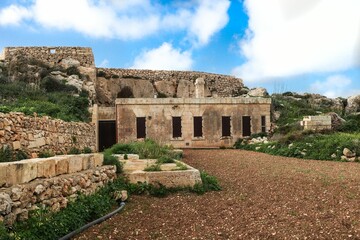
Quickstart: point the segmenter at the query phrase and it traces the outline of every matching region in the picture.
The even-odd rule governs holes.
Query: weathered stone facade
[[[14,150],[23,150],[29,154],[38,153],[44,151],[50,151],[54,153],[66,153],[73,147],[81,149],[88,147],[94,150],[96,149],[96,141],[95,124],[90,123],[68,122],[48,117],[38,117],[26,116],[22,113],[7,113],[9,114],[0,113],[0,148],[5,145],[9,146]]]
[[[42,61],[48,64],[53,65],[59,64],[62,61],[66,61],[70,59],[75,60],[79,62],[81,66],[86,67],[95,67],[94,58],[91,48],[85,47],[6,47],[3,51],[4,59],[7,61],[16,61],[17,58],[21,57],[25,57],[32,58],[37,60]]]
[[[249,128],[247,134],[257,133],[270,130],[270,114],[271,98],[180,98],[149,99],[144,98],[140,99],[116,99],[117,127],[117,140],[126,142],[139,140],[137,122],[138,118],[143,118],[146,138],[150,138],[155,139],[160,142],[182,148],[191,147],[210,147],[233,146],[237,139],[244,137],[245,127]],[[173,137],[173,117],[180,117],[181,137]],[[195,128],[194,124],[194,117],[201,117],[200,122],[202,130],[202,136],[198,137],[194,135]],[[224,125],[222,122],[223,117],[227,117],[229,121],[229,135],[225,136],[223,131]],[[245,120],[248,120],[249,125],[245,126]]]
[[[28,212],[32,210],[37,209],[39,205],[48,207],[54,212],[66,207],[69,200],[77,198],[79,192],[85,194],[91,194],[98,188],[110,181],[114,180],[116,176],[116,170],[114,166],[103,166],[76,173],[58,176],[58,177],[39,179],[26,184],[17,185],[7,188],[0,188],[0,222],[3,221],[7,224],[10,225],[17,221],[21,221],[28,218]]]

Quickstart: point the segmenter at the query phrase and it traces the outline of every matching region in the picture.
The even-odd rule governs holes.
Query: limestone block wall
[[[14,185],[11,187],[0,189],[0,221],[4,221],[4,224],[11,225],[16,221],[22,221],[28,218],[29,211],[37,209],[40,207],[48,207],[54,212],[66,207],[69,201],[77,198],[78,193],[89,194],[93,193],[98,188],[110,181],[114,180],[116,176],[116,168],[113,166],[102,166],[87,170],[70,174],[62,175],[56,177],[39,179],[33,181],[25,184]]]
[[[64,174],[68,174],[90,169],[95,167],[102,166],[103,162],[103,155],[98,153],[91,154],[69,155],[64,155],[47,158],[36,158],[23,160],[19,161],[0,163],[0,187],[9,187],[18,184],[22,184],[27,183],[39,178],[48,178],[53,177]]]
[[[265,131],[269,131],[270,127],[270,118],[271,98],[208,98],[188,99],[190,98],[134,99],[116,99],[117,127],[117,138],[119,142],[122,141],[128,142],[137,140],[137,123],[136,118],[140,117],[145,118],[145,126],[146,138],[152,138],[164,144],[169,144],[179,148],[192,148],[211,147],[232,146],[240,138],[244,137],[243,117],[250,117],[250,123],[251,133],[258,133],[263,131],[261,118],[265,116]],[[172,138],[173,128],[172,117],[181,117],[181,137]],[[194,117],[202,117],[202,137],[194,137]],[[222,116],[230,117],[230,136],[222,136]]]
[[[51,65],[54,65],[58,63],[62,60],[67,58],[71,58],[79,61],[81,66],[86,67],[95,67],[94,58],[93,53],[91,48],[87,47],[5,47],[4,50],[4,59],[7,61],[13,61],[20,57],[26,57],[31,58],[42,61]]]
[[[0,113],[0,147],[7,146],[11,147],[14,150],[22,150],[35,157],[37,153],[48,150],[54,153],[66,153],[73,147],[80,149],[87,147],[91,148],[95,151],[96,145],[95,124],[91,123],[68,122],[48,117],[39,117],[27,116],[22,113],[7,113],[9,114]]]
[[[318,130],[331,129],[332,127],[331,116],[307,116],[303,118],[303,121],[301,121],[301,124],[304,128],[304,130]]]

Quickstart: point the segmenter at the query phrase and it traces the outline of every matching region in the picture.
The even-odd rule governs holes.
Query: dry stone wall
[[[39,117],[27,116],[22,113],[7,113],[9,114],[0,113],[0,147],[8,146],[15,150],[22,150],[35,157],[37,153],[44,151],[50,151],[54,153],[66,153],[73,147],[80,149],[88,147],[94,150],[96,149],[96,145],[95,124],[91,123],[68,122],[48,117]]]
[[[85,47],[5,47],[4,50],[4,59],[7,61],[15,61],[21,57],[25,57],[35,59],[51,65],[55,65],[63,61],[67,61],[70,59],[79,61],[80,65],[84,67],[95,67],[94,58],[91,48]]]
[[[16,221],[22,221],[28,218],[29,211],[37,209],[40,207],[48,207],[54,212],[66,207],[69,201],[77,198],[78,193],[89,194],[93,193],[95,190],[107,183],[114,180],[116,176],[116,168],[113,166],[103,166],[71,174],[63,175],[51,178],[39,179],[26,184],[16,185],[6,188],[0,188],[0,222],[3,221],[6,225],[11,225]]]

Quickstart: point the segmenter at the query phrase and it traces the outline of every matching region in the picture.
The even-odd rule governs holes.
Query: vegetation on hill
[[[272,95],[273,107],[273,121],[276,126],[273,133],[266,140],[259,138],[259,135],[254,135],[249,139],[241,139],[236,142],[235,148],[264,152],[269,154],[308,159],[329,160],[341,160],[343,153],[343,149],[347,148],[357,155],[355,156],[360,156],[360,148],[359,144],[360,130],[360,115],[356,114],[347,114],[345,110],[346,104],[346,100],[341,98],[335,99],[329,99],[319,95],[311,94],[299,94],[287,92],[282,94],[276,94]],[[325,114],[330,112],[338,114],[343,120],[336,129],[317,132],[313,131],[304,131],[300,123],[304,116]],[[250,140],[255,138],[255,141]]]
[[[59,67],[52,68],[40,62],[27,60],[21,60],[20,62],[7,65],[4,64],[0,65],[0,112],[6,113],[11,111],[16,112],[23,112],[29,115],[36,113],[41,116],[46,115],[56,118],[62,119],[66,121],[89,121],[88,107],[89,103],[88,97],[88,93],[84,91],[80,91],[75,87],[71,85],[67,85],[66,81],[57,79],[50,73],[56,71],[63,73],[66,77],[67,74],[82,76],[74,66],[67,69]]]

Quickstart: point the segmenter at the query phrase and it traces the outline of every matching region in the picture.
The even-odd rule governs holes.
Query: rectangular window
[[[201,137],[203,136],[202,125],[202,117],[194,117],[193,121],[194,125],[194,137]]]
[[[55,54],[56,53],[56,49],[51,49],[49,50],[50,54]]]
[[[231,125],[230,120],[231,122],[230,116],[222,116],[222,136],[225,137],[231,136]]]
[[[181,138],[182,136],[182,132],[181,117],[172,117],[173,134],[173,138]]]
[[[264,134],[266,131],[266,116],[261,116],[261,130]]]
[[[146,118],[144,117],[137,117],[136,120],[137,137],[138,138],[146,138]]]

